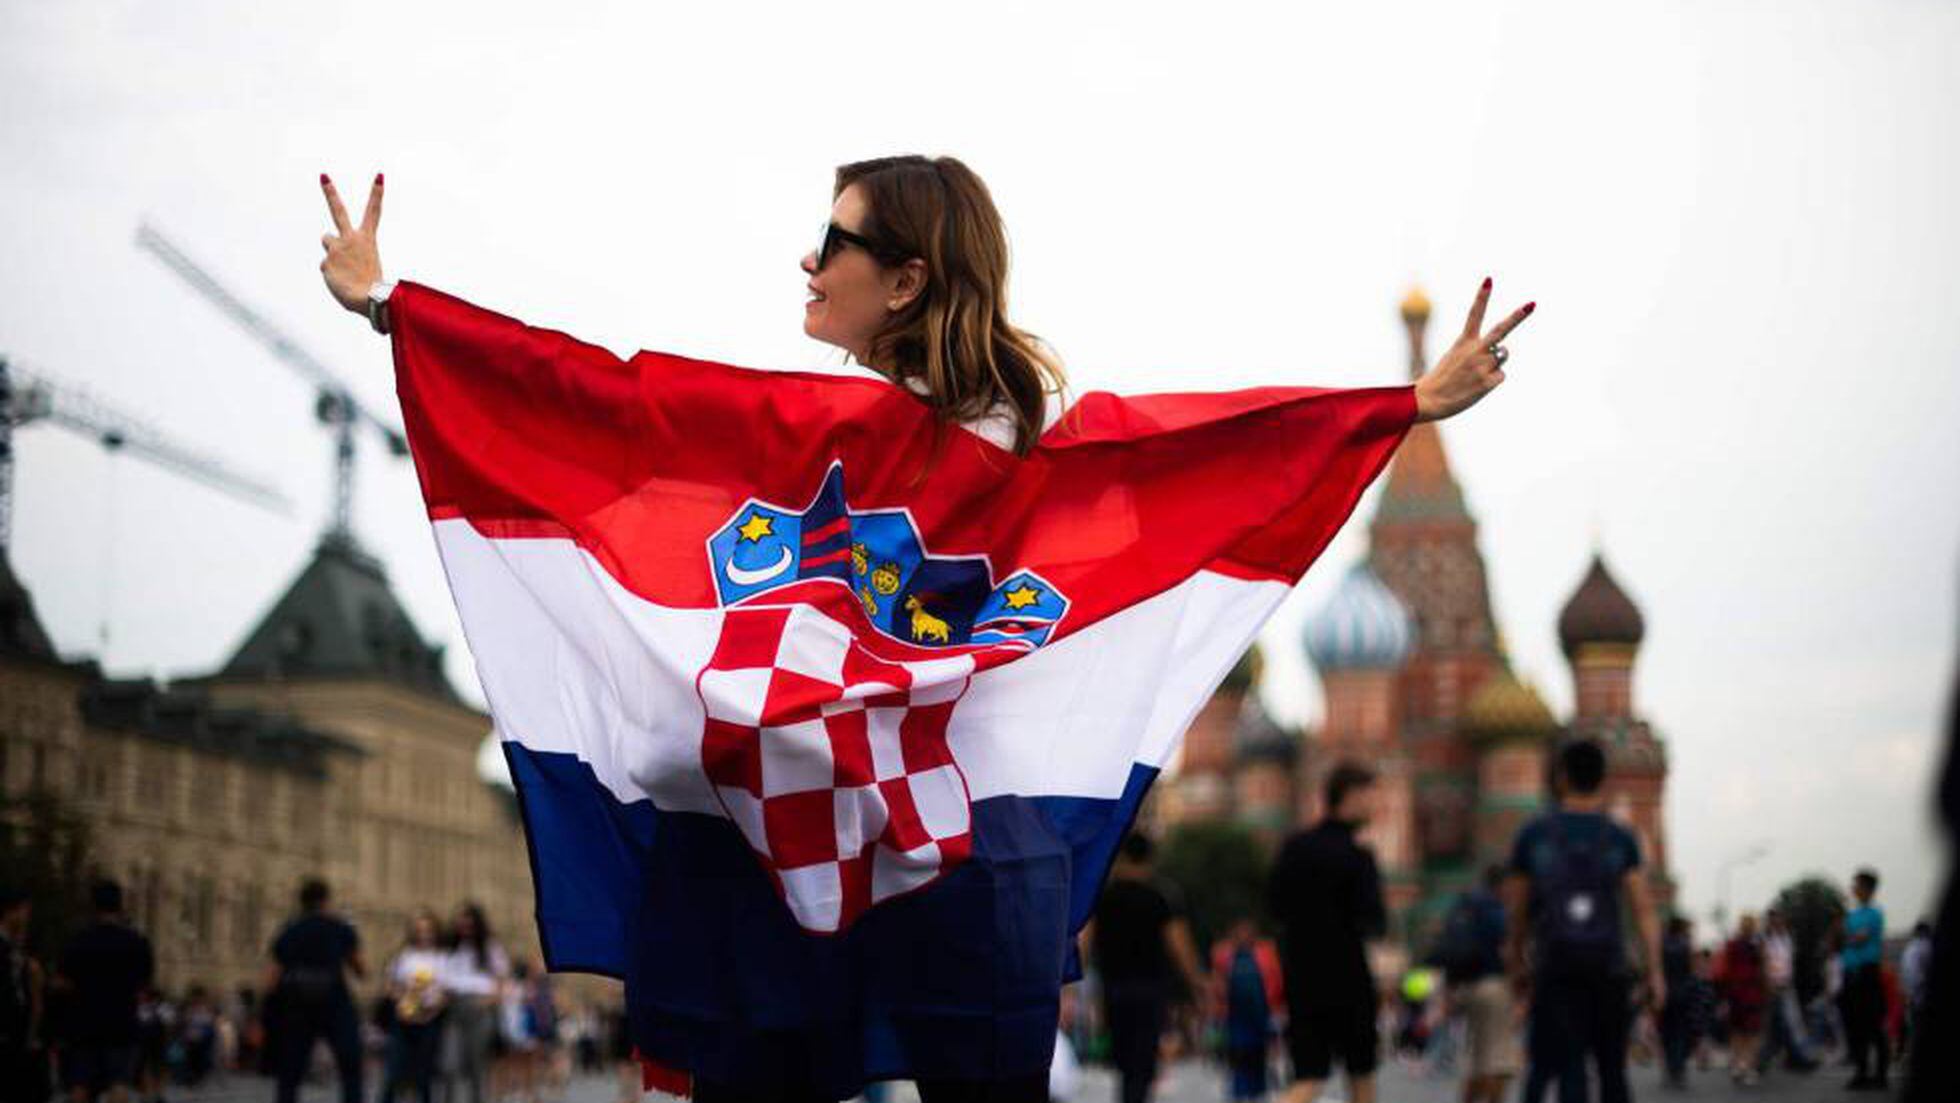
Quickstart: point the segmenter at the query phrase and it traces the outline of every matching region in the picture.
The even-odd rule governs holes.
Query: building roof
[[[1414,644],[1414,626],[1408,610],[1364,560],[1351,567],[1326,605],[1308,621],[1303,640],[1310,659],[1323,671],[1400,667]]]
[[[1638,608],[1608,571],[1601,555],[1595,552],[1587,574],[1562,610],[1558,623],[1559,638],[1565,653],[1570,657],[1582,644],[1597,643],[1639,644],[1644,635],[1644,620]]]
[[[0,656],[53,662],[59,660],[50,638],[37,617],[31,596],[14,571],[4,552],[0,548]]]
[[[103,679],[84,687],[79,703],[82,719],[92,728],[133,733],[162,742],[188,746],[206,752],[255,762],[312,776],[324,775],[327,756],[337,753],[364,753],[355,743],[304,727],[291,717],[248,708],[218,707],[204,689],[163,688],[148,679],[128,680]]]
[[[1462,719],[1463,731],[1475,741],[1528,740],[1548,741],[1558,734],[1560,726],[1537,692],[1517,678],[1507,666],[1502,666],[1479,687],[1465,707]]]
[[[1256,694],[1247,696],[1234,723],[1234,741],[1237,757],[1242,761],[1269,759],[1285,762],[1292,762],[1297,754],[1298,742],[1296,734],[1281,726],[1264,708]]]
[[[391,589],[382,564],[346,540],[329,535],[317,548],[312,560],[219,672],[221,680],[368,677],[396,682],[451,701],[457,698],[443,671],[443,648],[425,641]]]

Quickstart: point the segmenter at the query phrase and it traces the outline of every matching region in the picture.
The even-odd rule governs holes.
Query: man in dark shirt
[[[1285,1094],[1284,1103],[1312,1103],[1331,1074],[1336,1056],[1348,1072],[1351,1103],[1372,1103],[1379,1045],[1376,1023],[1379,996],[1365,944],[1383,936],[1387,925],[1379,873],[1373,854],[1355,839],[1374,811],[1374,773],[1361,765],[1344,762],[1334,767],[1325,782],[1325,815],[1318,825],[1285,841],[1273,868],[1269,888],[1270,911],[1282,930],[1281,953],[1289,1011],[1288,1038],[1296,1078]]]
[[[94,920],[74,936],[62,953],[54,985],[64,1000],[61,1064],[62,1082],[74,1103],[84,1103],[105,1092],[112,1103],[120,1103],[126,1097],[136,1071],[138,1032],[137,1006],[139,993],[153,982],[154,958],[149,941],[123,921],[123,891],[115,881],[101,880],[90,886]]]
[[[1626,956],[1621,920],[1623,906],[1633,916],[1640,938],[1650,1000],[1663,1007],[1667,988],[1660,970],[1660,939],[1636,840],[1630,832],[1604,814],[1606,757],[1598,742],[1580,739],[1561,748],[1553,778],[1555,810],[1524,825],[1516,840],[1505,894],[1508,917],[1506,963],[1517,991],[1530,993],[1527,1102],[1536,1103],[1547,1080],[1557,1079],[1561,1103],[1585,1103],[1589,1095],[1586,1061],[1589,1054],[1597,1071],[1602,1103],[1625,1103],[1630,1098],[1625,1069],[1633,977]]]
[[[329,892],[325,882],[315,879],[303,884],[299,896],[301,914],[285,926],[271,946],[274,963],[268,972],[265,989],[270,993],[266,1014],[276,1036],[277,1103],[292,1103],[310,1061],[315,1040],[327,1040],[338,1070],[343,1103],[360,1103],[362,1091],[358,1020],[345,975],[365,976],[357,934],[351,925],[328,911]]]
[[[1121,1103],[1145,1103],[1157,1073],[1159,1047],[1176,976],[1182,976],[1192,994],[1205,990],[1188,924],[1165,891],[1152,882],[1152,842],[1140,833],[1125,838],[1087,932],[1112,1042],[1111,1059],[1119,1074]]]

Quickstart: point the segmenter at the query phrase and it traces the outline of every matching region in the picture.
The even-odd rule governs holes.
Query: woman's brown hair
[[[1015,453],[1026,455],[1043,429],[1046,395],[1060,392],[1065,378],[1059,361],[1038,339],[1008,323],[1006,305],[1008,246],[1001,220],[985,183],[957,158],[907,155],[856,162],[837,168],[834,196],[857,184],[869,211],[860,232],[896,254],[923,260],[927,276],[924,291],[892,316],[869,344],[868,358],[902,384],[916,378],[924,388],[922,398],[944,419],[963,422],[987,417],[1004,403],[1015,423]]]

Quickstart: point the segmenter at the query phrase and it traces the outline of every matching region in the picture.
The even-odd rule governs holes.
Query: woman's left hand
[[[1535,302],[1527,303],[1486,332],[1482,328],[1493,282],[1486,277],[1471,308],[1461,335],[1426,374],[1416,381],[1417,421],[1439,420],[1453,416],[1479,401],[1505,379],[1503,367],[1508,351],[1499,356],[1500,342],[1535,310]]]

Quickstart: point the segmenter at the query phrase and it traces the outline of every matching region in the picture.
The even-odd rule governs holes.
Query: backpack
[[[1227,981],[1227,1016],[1230,1021],[1264,1023],[1270,1012],[1265,980],[1252,947],[1242,945],[1233,955]]]
[[[1443,925],[1429,954],[1425,959],[1426,963],[1443,971],[1446,981],[1452,985],[1467,983],[1501,969],[1501,961],[1493,961],[1497,957],[1496,948],[1491,946],[1474,898],[1466,894],[1458,899],[1446,916]]]
[[[1604,826],[1591,839],[1571,837],[1563,816],[1555,814],[1547,818],[1548,841],[1540,847],[1532,874],[1538,968],[1563,974],[1604,975],[1620,970],[1623,960],[1618,880],[1623,872],[1614,858],[1611,828]]]

